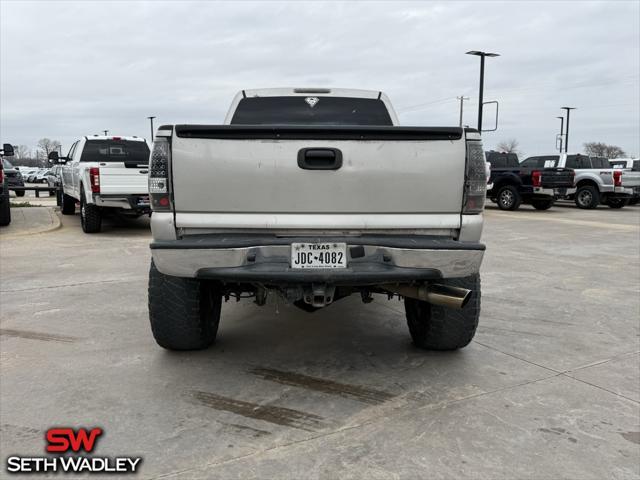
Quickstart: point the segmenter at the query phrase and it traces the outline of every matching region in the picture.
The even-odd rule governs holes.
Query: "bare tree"
[[[33,158],[33,154],[32,149],[25,145],[15,145],[14,148],[14,157],[16,161],[22,161]]]
[[[501,152],[510,153],[514,153],[521,157],[522,153],[519,147],[519,143],[515,138],[510,139],[504,140],[497,144],[496,149]]]
[[[38,145],[38,150],[39,156],[44,156],[45,161],[48,157],[49,153],[55,151],[59,151],[61,145],[59,141],[55,140],[51,140],[47,138],[43,138],[38,141],[37,147]]]
[[[589,142],[583,144],[585,154],[596,157],[603,157],[608,159],[624,157],[626,155],[624,151],[620,147],[613,145],[609,145],[602,142]]]

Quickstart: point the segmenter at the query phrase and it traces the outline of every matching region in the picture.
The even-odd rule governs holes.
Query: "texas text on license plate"
[[[346,243],[292,243],[291,248],[291,267],[295,269],[328,268],[346,268],[347,264],[346,257]]]

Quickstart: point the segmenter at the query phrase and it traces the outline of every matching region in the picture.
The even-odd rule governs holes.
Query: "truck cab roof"
[[[235,123],[234,118],[239,105],[242,100],[263,97],[305,97],[309,102],[309,108],[313,109],[315,105],[324,97],[368,100],[381,102],[389,117],[388,121],[393,125],[399,125],[396,113],[387,95],[380,91],[374,90],[334,88],[287,87],[285,88],[274,88],[252,89],[242,90],[235,95],[225,119],[224,124],[230,124]]]
[[[136,141],[145,142],[147,141],[143,138],[135,136],[124,136],[110,135],[106,136],[102,135],[86,135],[84,138],[87,140],[100,140],[129,141]]]

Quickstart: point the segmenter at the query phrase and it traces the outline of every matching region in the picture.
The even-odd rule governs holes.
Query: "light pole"
[[[564,132],[563,128],[564,122],[564,117],[560,116],[559,116],[555,118],[557,118],[561,120],[560,125],[561,125],[559,137],[560,141],[560,146],[559,150],[561,154],[562,153],[563,147],[563,136]]]
[[[460,100],[460,104],[459,121],[459,126],[462,127],[463,125],[463,108],[464,102],[465,100],[469,100],[469,97],[461,96],[459,97],[455,97]]]
[[[105,136],[107,136],[108,132],[108,130],[103,130]]]
[[[157,118],[154,116],[149,116],[147,117],[150,121],[151,139],[152,143],[154,139],[153,128],[153,119]]]
[[[577,108],[576,107],[562,107],[560,108],[566,110],[566,129],[564,145],[564,150],[566,154],[568,152],[569,134],[570,111]]]
[[[479,95],[478,118],[478,125],[477,127],[479,132],[482,132],[483,103],[484,77],[484,71],[485,57],[496,57],[501,55],[494,53],[479,51],[469,51],[465,53],[471,55],[479,56],[481,60],[480,65],[480,76]]]

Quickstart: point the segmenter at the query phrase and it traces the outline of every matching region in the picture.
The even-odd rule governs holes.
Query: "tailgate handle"
[[[331,148],[305,148],[298,151],[298,166],[303,169],[310,170],[336,170],[342,167],[342,153],[339,149]]]

